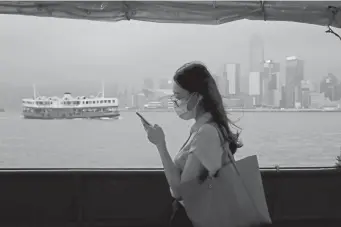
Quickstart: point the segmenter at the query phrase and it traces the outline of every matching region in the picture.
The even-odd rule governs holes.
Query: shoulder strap
[[[234,156],[232,154],[229,148],[226,147],[228,142],[224,141],[224,137],[223,137],[222,133],[218,127],[215,123],[211,123],[216,129],[220,138],[221,144],[223,150],[222,159],[222,167],[227,164],[226,160],[226,156],[228,156],[231,161],[231,162],[235,162]]]
[[[180,149],[179,151],[180,151],[186,146],[192,135],[192,133],[190,133],[189,137],[187,139]]]

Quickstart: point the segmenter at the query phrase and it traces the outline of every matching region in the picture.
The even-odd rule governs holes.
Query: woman
[[[174,110],[181,119],[186,120],[195,119],[195,122],[191,129],[189,137],[175,157],[173,161],[167,149],[164,132],[160,126],[156,125],[152,126],[144,125],[147,132],[149,141],[156,145],[162,161],[166,177],[170,187],[172,195],[175,199],[173,205],[173,214],[171,218],[171,226],[192,226],[191,222],[187,216],[184,208],[185,204],[181,200],[181,196],[179,190],[179,184],[196,178],[203,181],[209,175],[214,175],[221,168],[223,151],[222,144],[228,143],[233,155],[242,144],[238,142],[238,135],[231,132],[229,124],[231,124],[224,109],[222,99],[215,82],[208,70],[202,63],[193,62],[184,65],[176,71],[174,78],[173,94]]]

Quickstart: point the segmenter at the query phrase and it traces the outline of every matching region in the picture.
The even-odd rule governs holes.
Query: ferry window
[[[341,115],[341,59],[340,40],[325,31],[323,27],[303,23],[241,20],[216,26],[188,24],[166,24],[137,21],[111,22],[90,22],[86,20],[72,20],[53,18],[4,15],[0,14],[1,41],[0,72],[0,168],[35,167],[49,168],[54,167],[77,168],[115,167],[132,168],[162,166],[158,153],[148,141],[143,128],[135,112],[139,111],[149,121],[162,127],[166,135],[168,149],[173,157],[185,141],[194,120],[184,121],[179,118],[173,108],[174,100],[167,100],[173,93],[173,77],[178,68],[192,60],[203,61],[218,87],[227,115],[240,129],[231,126],[233,131],[242,130],[241,136],[244,146],[236,154],[237,159],[253,154],[259,155],[260,167],[287,166],[333,166],[336,156],[340,155]],[[23,109],[27,115],[34,115],[37,108],[50,108],[50,115],[57,118],[68,115],[71,107],[78,110],[83,120],[35,121],[24,119]],[[341,29],[333,28],[340,35]],[[75,104],[85,104],[81,106],[69,106]],[[101,120],[88,120],[95,117]],[[38,160],[31,158],[40,156]],[[47,144],[54,144],[47,148]]]

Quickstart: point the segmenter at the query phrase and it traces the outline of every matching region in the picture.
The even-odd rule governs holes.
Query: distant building
[[[234,99],[239,99],[242,104],[241,104],[243,108],[248,109],[254,108],[253,99],[253,97],[249,95],[244,93],[240,93],[239,95],[234,97]]]
[[[257,35],[255,35],[251,38],[250,42],[249,51],[249,72],[263,72],[264,54],[264,43],[262,39],[262,38]]]
[[[159,89],[172,89],[173,83],[173,81],[165,78],[161,79],[160,78],[159,85]]]
[[[169,109],[173,109],[174,107],[174,103],[170,98],[169,96],[165,96],[159,99],[159,100],[161,103],[163,108]]]
[[[239,95],[240,93],[240,64],[234,63],[227,63],[229,64],[225,64],[224,71],[225,73],[226,71],[226,78],[228,81],[228,91],[227,91],[229,95]]]
[[[260,72],[250,72],[249,77],[249,95],[252,97],[253,101],[253,105],[261,105],[262,101],[263,90],[263,86],[262,77]]]
[[[152,78],[145,78],[144,81],[143,88],[148,89],[154,89],[154,82]]]
[[[120,92],[118,95],[118,99],[121,107],[129,107],[131,104],[131,98],[130,98],[131,96],[128,91],[129,90],[125,89],[124,92]]]
[[[311,95],[310,97],[311,92],[308,90],[302,89],[302,102],[301,107],[304,108],[309,108],[311,105]]]
[[[331,73],[330,72],[327,76],[323,77],[322,81],[320,83],[320,92],[324,94],[327,99],[328,97],[330,101],[335,101],[340,100],[340,97],[341,95],[339,91],[339,81],[337,77]]]
[[[310,82],[314,85],[312,86],[313,90],[311,91],[316,92],[320,93],[320,86],[318,82],[314,81],[315,82]]]
[[[140,93],[132,95],[132,107],[134,107],[140,109],[144,108],[144,106],[147,102],[147,99],[143,93]]]
[[[167,97],[169,97],[174,94],[173,93],[172,89],[143,89],[142,91],[146,97],[148,102],[158,101],[162,98]]]
[[[263,82],[264,62],[264,43],[262,39],[262,38],[257,35],[255,35],[251,38],[250,42],[249,51],[249,95],[252,97],[253,105],[256,106],[262,105],[263,101],[263,92],[264,86]]]
[[[286,95],[285,90],[286,92],[285,87],[285,85],[282,85],[280,91],[281,89],[281,94],[280,107],[282,108],[286,108],[287,104],[286,103]]]
[[[302,80],[301,83],[301,88],[302,90],[306,90],[311,92],[315,92],[316,91],[315,86],[315,85],[312,81],[308,80]]]
[[[301,83],[302,101],[301,107],[304,108],[309,108],[311,104],[311,98],[310,93],[315,92],[315,86],[313,82],[309,80],[302,80]]]
[[[133,103],[133,107],[139,108],[143,108],[147,105],[152,108],[155,107],[167,108],[171,107],[171,102],[169,99],[173,92],[171,89],[143,89],[142,92],[141,92],[137,94],[132,97]]]
[[[228,98],[230,99],[225,98],[224,97],[223,102],[225,108],[234,109],[240,109],[244,108],[244,103],[242,99],[234,98]]]
[[[280,105],[281,96],[280,79],[280,64],[272,61],[273,60],[268,60],[264,62],[264,72],[262,73],[263,77],[262,80],[263,86],[262,99],[262,103],[265,105],[270,106],[274,106],[279,107]]]
[[[295,107],[297,102],[301,103],[302,101],[301,88],[301,82],[304,78],[304,61],[297,58],[297,57],[293,56],[291,57],[287,57],[286,60],[286,89],[285,93],[286,97],[285,96],[286,104],[286,108],[293,108]]]
[[[224,70],[224,72],[222,72],[221,76],[216,76],[216,82],[218,89],[220,93],[223,97],[227,97],[229,94],[229,84],[227,78],[227,74]]]
[[[314,108],[317,109],[324,107],[326,104],[330,103],[329,99],[327,102],[326,98],[325,98],[323,93],[321,93],[311,92],[310,95],[310,108]]]

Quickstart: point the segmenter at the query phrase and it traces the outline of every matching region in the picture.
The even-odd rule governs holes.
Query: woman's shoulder
[[[220,144],[220,136],[218,130],[213,124],[208,123],[201,126],[194,137],[193,140],[196,144],[200,144],[200,145],[205,147],[210,146],[217,144]]]
[[[212,123],[207,123],[203,125],[202,125],[198,131],[198,133],[199,135],[208,137],[215,138],[213,137],[219,138],[219,133],[217,127]]]
[[[221,159],[223,151],[223,149],[221,145],[221,141],[219,135],[218,130],[215,125],[211,124],[206,124],[201,126],[196,137],[191,145],[191,149],[190,150],[206,169],[208,169],[210,173],[214,173],[218,169],[220,168],[222,163]]]

